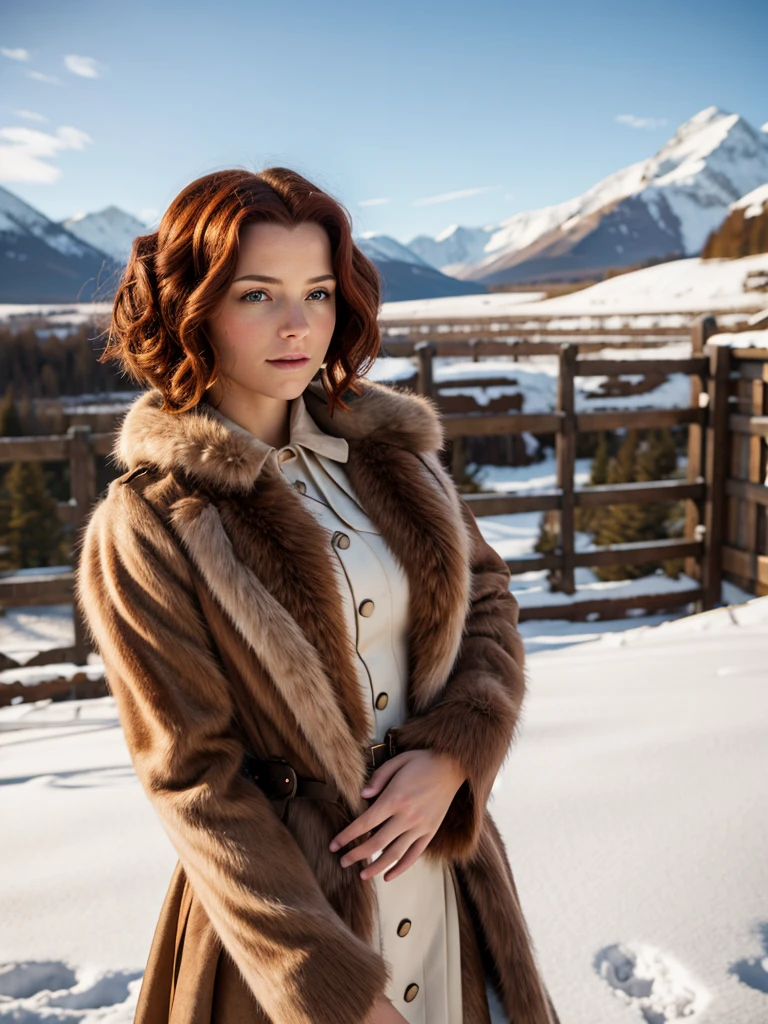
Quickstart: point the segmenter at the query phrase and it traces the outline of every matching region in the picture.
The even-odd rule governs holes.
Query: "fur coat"
[[[135,771],[179,857],[158,921],[139,999],[135,1024],[362,1024],[389,977],[387,963],[371,946],[374,888],[327,849],[331,838],[362,811],[367,720],[326,536],[291,486],[246,436],[229,430],[203,402],[182,414],[162,413],[160,393],[151,389],[134,400],[121,425],[112,455],[124,474],[112,482],[87,518],[76,576],[76,595],[117,705]],[[346,393],[348,408],[329,414],[324,384],[316,377],[303,392],[308,410],[322,429],[349,442],[347,473],[363,507],[409,575],[409,716],[397,731],[399,750],[427,747],[458,758],[467,776],[424,856],[448,862],[459,889],[464,1024],[488,1024],[483,972],[494,978],[511,1024],[558,1024],[529,934],[503,843],[486,806],[492,785],[516,734],[526,687],[523,648],[508,566],[488,544],[437,455],[445,442],[439,412],[430,399],[364,379],[361,394]],[[294,798],[282,818],[266,795],[239,772],[244,752],[286,758],[302,776],[331,780],[342,796],[340,803]]]

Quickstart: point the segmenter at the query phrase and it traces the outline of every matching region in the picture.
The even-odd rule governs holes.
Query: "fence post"
[[[687,482],[694,482],[705,477],[705,459],[704,432],[700,424],[690,423],[688,429],[687,463],[686,476]],[[691,330],[691,355],[695,357],[704,355],[706,345],[710,337],[717,333],[718,327],[715,317],[710,314],[698,318]],[[703,505],[692,499],[687,499],[685,503],[685,525],[684,536],[688,539],[695,539],[702,531]],[[692,408],[703,408],[709,400],[707,385],[708,373],[700,375],[692,374],[690,382],[690,403]],[[684,571],[690,578],[700,580],[702,576],[702,569],[700,561],[692,556],[684,560]]]
[[[731,353],[729,345],[714,345],[709,348],[710,367],[708,415],[705,450],[705,493],[704,554],[702,569],[702,600],[703,610],[710,610],[720,603],[722,598],[722,551],[724,531],[725,491],[729,402],[729,386]]]
[[[566,343],[561,346],[559,354],[559,369],[557,393],[557,411],[563,414],[560,428],[556,436],[556,458],[557,486],[561,492],[560,527],[560,544],[561,566],[558,582],[558,589],[567,594],[573,594],[575,590],[574,552],[575,546],[575,517],[574,484],[576,437],[575,398],[575,377],[577,353],[577,346],[572,343]]]
[[[436,345],[429,341],[418,341],[414,346],[414,351],[418,362],[417,389],[420,394],[430,397],[434,397],[433,358],[436,351]]]
[[[69,441],[70,500],[74,505],[72,520],[72,551],[73,565],[77,566],[79,560],[83,526],[96,498],[96,469],[95,454],[91,446],[91,427],[87,423],[69,426],[67,433]],[[77,664],[84,664],[88,653],[88,643],[81,611],[75,601],[73,612],[75,660]]]

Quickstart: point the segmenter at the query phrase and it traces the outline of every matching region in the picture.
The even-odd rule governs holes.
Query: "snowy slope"
[[[689,256],[698,252],[709,234],[725,218],[730,204],[768,180],[768,135],[752,128],[743,118],[711,106],[685,122],[654,156],[614,173],[583,194],[560,204],[513,215],[495,228],[464,229],[476,238],[487,238],[481,254],[468,248],[463,263],[458,263],[450,242],[457,229],[454,225],[442,241],[415,239],[408,245],[434,265],[461,278],[492,283],[554,276],[559,266],[574,276],[614,266],[623,266],[674,252]]]
[[[739,259],[702,259],[698,257],[665,263],[613,277],[594,286],[552,299],[519,302],[520,293],[497,293],[487,296],[461,296],[452,299],[386,303],[382,308],[380,320],[407,318],[487,317],[491,314],[518,318],[533,317],[583,317],[585,322],[571,325],[572,329],[590,329],[589,317],[603,317],[679,313],[689,315],[717,310],[757,310],[765,306],[765,292],[744,291],[744,283],[750,273],[768,269],[768,253]],[[637,326],[648,326],[638,321]]]
[[[593,633],[562,633],[552,651],[528,654],[528,690],[520,735],[497,779],[489,806],[503,836],[544,976],[564,1024],[663,1024],[684,1018],[694,1024],[764,1024],[768,1017],[768,940],[766,928],[768,817],[763,813],[768,703],[766,644],[768,598],[654,626],[600,633],[601,623],[581,624]],[[133,771],[112,697],[102,699],[0,708],[0,743],[4,785],[0,787],[0,817],[6,824],[0,880],[0,1020],[130,1024],[157,917],[177,856]]]
[[[118,262],[126,263],[134,238],[139,235],[147,233],[148,228],[142,221],[113,205],[94,213],[79,213],[62,222],[62,226],[75,236],[109,255]]]

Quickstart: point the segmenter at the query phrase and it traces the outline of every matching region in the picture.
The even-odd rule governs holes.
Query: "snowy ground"
[[[768,709],[768,597],[739,606],[652,626],[597,633],[552,651],[528,651],[529,691],[521,735],[496,783],[490,809],[501,827],[543,971],[564,1024],[659,1024],[683,1018],[704,1024],[764,1024],[768,1017],[768,818],[764,811]],[[0,896],[0,1020],[129,1024],[156,920],[177,857],[133,772],[111,697],[88,701],[25,704],[0,709],[0,817],[5,824]]]
[[[585,323],[573,326],[590,329],[589,317],[632,316],[642,317],[635,326],[648,326],[661,321],[657,314],[678,314],[678,320],[664,320],[667,326],[679,326],[686,322],[682,315],[716,310],[731,311],[756,310],[765,305],[765,293],[743,290],[747,273],[768,269],[768,253],[736,259],[702,259],[698,257],[673,261],[620,275],[579,291],[554,298],[532,302],[519,302],[519,293],[494,293],[386,303],[382,306],[381,320],[418,318],[487,316],[542,317],[585,317]]]
[[[476,360],[436,356],[433,361],[433,376],[442,396],[465,395],[474,397],[479,409],[503,395],[522,394],[524,399],[523,409],[524,413],[540,413],[554,411],[559,370],[557,358],[540,356],[515,358],[506,356],[486,357]],[[673,373],[660,386],[641,393],[610,397],[601,394],[607,376],[577,376],[575,382],[575,406],[577,413],[607,409],[632,409],[683,408],[690,406],[691,380],[687,374]],[[676,342],[654,349],[635,349],[631,351],[621,347],[607,347],[600,352],[600,359],[674,359],[691,357],[690,342]],[[388,382],[408,381],[415,377],[417,371],[415,361],[407,357],[378,357],[368,375],[372,380]],[[508,379],[510,383],[485,388],[473,387],[472,380],[488,377]],[[641,375],[625,374],[620,377],[631,384],[643,380]],[[768,332],[743,332],[751,340]],[[722,336],[730,339],[737,336],[729,334]]]

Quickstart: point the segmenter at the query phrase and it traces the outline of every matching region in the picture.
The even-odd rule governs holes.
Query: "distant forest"
[[[78,326],[73,330],[29,326],[16,330],[4,325],[0,329],[0,377],[4,390],[11,386],[16,402],[23,406],[25,400],[47,398],[96,392],[135,391],[139,385],[121,374],[116,363],[101,364],[97,360],[106,345],[106,334],[99,334],[99,326],[89,323]]]

